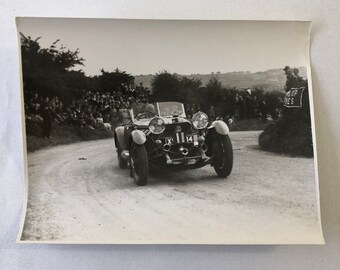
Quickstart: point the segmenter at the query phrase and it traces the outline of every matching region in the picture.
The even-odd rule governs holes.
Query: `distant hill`
[[[197,78],[201,80],[203,86],[207,84],[209,80],[212,76],[217,76],[224,87],[241,89],[244,88],[250,88],[261,87],[266,91],[283,90],[284,84],[285,86],[286,77],[282,68],[277,69],[271,69],[266,71],[258,72],[250,73],[252,72],[235,72],[223,73],[201,74],[182,75],[178,74],[178,76],[182,76],[190,78]],[[135,82],[138,86],[141,82],[146,87],[151,88],[151,83],[154,75],[150,74],[146,75],[135,75]],[[299,67],[300,73],[302,77],[306,78],[306,67]]]

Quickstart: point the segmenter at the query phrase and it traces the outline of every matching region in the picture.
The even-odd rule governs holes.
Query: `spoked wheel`
[[[233,152],[232,145],[230,139],[228,135],[218,135],[215,139],[215,140],[212,146],[213,155],[215,155],[213,165],[215,171],[219,177],[223,177],[224,178],[230,175],[233,165]]]
[[[127,161],[123,159],[123,157],[121,155],[122,151],[120,147],[118,147],[117,150],[117,154],[118,158],[119,168],[124,169],[128,168],[127,167]]]
[[[147,183],[148,174],[149,170],[148,165],[148,159],[146,150],[144,145],[138,145],[132,142],[129,153],[130,155],[130,170],[131,176],[134,180],[137,185],[142,186],[146,185]]]

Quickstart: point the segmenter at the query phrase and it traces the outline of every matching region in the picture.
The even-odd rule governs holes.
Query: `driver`
[[[156,115],[156,111],[154,105],[152,104],[147,104],[145,108],[145,111],[138,116],[139,119],[145,119],[154,117]]]

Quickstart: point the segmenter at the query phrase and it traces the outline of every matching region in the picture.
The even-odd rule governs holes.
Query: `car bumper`
[[[204,166],[212,163],[213,157],[207,157],[204,152],[202,155],[198,156],[186,156],[179,158],[175,158],[171,159],[169,155],[166,154],[166,165],[171,166],[182,166],[186,168],[192,168],[190,167],[196,168]]]

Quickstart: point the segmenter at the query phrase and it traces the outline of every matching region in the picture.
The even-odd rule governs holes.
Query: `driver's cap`
[[[145,110],[145,111],[153,113],[155,112],[155,108],[154,105],[150,104],[147,104]]]

